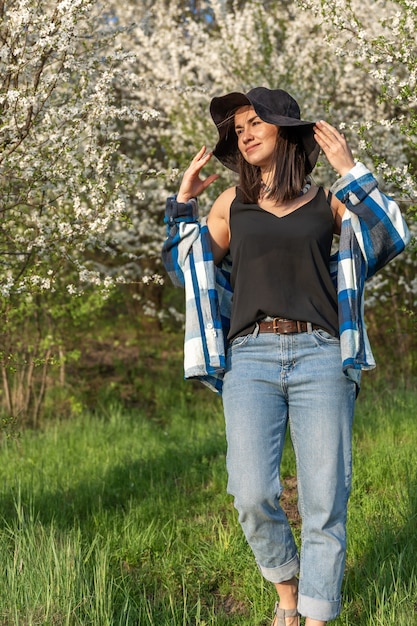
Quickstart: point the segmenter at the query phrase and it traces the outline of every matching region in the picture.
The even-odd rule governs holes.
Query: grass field
[[[226,494],[225,447],[221,400],[197,383],[182,382],[180,360],[167,357],[160,363],[158,373],[142,370],[138,383],[144,403],[129,411],[109,402],[100,404],[96,410],[65,421],[58,418],[41,430],[2,436],[0,458],[0,571],[0,625],[5,626],[49,625],[139,626],[261,626],[270,624],[275,597],[272,588],[262,581],[238,525],[232,501]],[[410,391],[390,391],[379,384],[378,391],[369,376],[357,405],[354,438],[354,480],[349,512],[349,539],[348,560],[343,592],[344,608],[335,626],[417,626],[417,396]],[[287,486],[286,502],[297,535],[300,524],[294,512],[294,458],[289,444],[284,455],[283,473]]]

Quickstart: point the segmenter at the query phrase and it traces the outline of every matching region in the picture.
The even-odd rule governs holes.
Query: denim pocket
[[[341,342],[340,341],[339,337],[336,337],[332,335],[323,329],[315,329],[313,332],[314,337],[318,340],[319,343],[324,344],[338,344]]]
[[[229,348],[234,349],[240,347],[246,344],[253,335],[253,333],[245,335],[236,337],[230,344]]]

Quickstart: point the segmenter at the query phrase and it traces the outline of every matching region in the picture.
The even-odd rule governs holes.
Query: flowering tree
[[[302,104],[303,114],[315,118],[324,116],[346,128],[358,157],[373,161],[378,172],[409,204],[416,195],[415,172],[415,58],[409,46],[416,18],[415,2],[372,2],[372,12],[365,2],[338,3],[315,0],[297,3],[268,2],[266,13],[262,2],[248,0],[237,12],[222,0],[194,3],[143,2],[106,4],[106,11],[97,1],[60,2],[14,0],[1,10],[2,63],[0,159],[3,194],[1,208],[2,294],[52,288],[56,279],[72,292],[83,280],[110,284],[115,246],[127,277],[134,261],[138,275],[146,257],[159,256],[161,236],[160,204],[165,192],[175,189],[178,174],[202,142],[212,146],[217,136],[207,113],[211,96],[230,90],[245,90],[256,84],[279,85],[291,91]],[[93,264],[86,251],[101,249],[105,253],[104,264]],[[59,274],[65,264],[65,277],[70,267],[78,278],[76,286]],[[318,177],[329,183],[331,176],[323,165]]]
[[[91,293],[91,306],[98,307],[97,290],[124,283],[132,285],[130,295],[150,304],[154,315],[163,316],[158,284],[161,280],[160,247],[165,234],[162,221],[164,198],[177,190],[180,173],[200,146],[213,147],[217,131],[207,115],[211,97],[235,90],[244,91],[258,84],[287,89],[300,102],[304,118],[325,118],[345,130],[356,157],[365,161],[384,182],[384,186],[402,202],[414,230],[417,192],[416,131],[417,127],[415,30],[417,10],[415,0],[352,0],[348,3],[326,0],[224,2],[219,0],[180,3],[163,0],[102,4],[94,0],[14,0],[0,4],[0,174],[2,186],[0,236],[0,305],[3,334],[0,346],[3,377],[3,402],[13,411],[9,378],[10,355],[23,352],[16,344],[16,331],[30,314],[45,321],[37,343],[46,361],[49,337],[60,344],[59,321],[81,309],[72,302],[83,291],[83,309]],[[398,316],[401,310],[412,312],[416,306],[415,249],[411,248],[377,278],[367,296],[373,310],[395,297],[396,329],[403,334],[406,316]],[[222,175],[201,199],[202,211],[207,210],[216,193],[235,179],[212,161],[210,167]],[[323,160],[315,172],[317,183],[330,185],[335,176]],[[29,373],[34,353],[23,358]],[[147,298],[153,284],[153,299]]]
[[[232,4],[214,0],[204,5],[211,11],[212,22],[206,24],[189,12],[180,20],[172,2],[161,23],[154,18],[164,9],[157,1],[148,15],[148,27],[139,32],[137,42],[143,53],[143,74],[166,88],[159,95],[158,107],[169,124],[159,136],[166,154],[165,165],[180,170],[202,144],[212,147],[216,139],[215,129],[208,116],[208,106],[211,97],[233,90],[245,91],[255,85],[279,86],[291,92],[301,104],[303,115],[312,119],[325,118],[345,131],[356,156],[374,170],[385,190],[394,195],[406,212],[412,232],[416,233],[417,164],[416,153],[416,59],[414,38],[417,16],[416,2],[412,0],[377,0],[341,2],[326,0],[301,1],[294,3],[276,2],[261,3],[254,0]],[[415,245],[411,245],[408,250],[376,277],[368,288],[368,318],[382,345],[391,336],[400,352],[399,362],[408,372],[414,366],[412,347],[415,343],[417,291]],[[211,167],[221,173],[221,179],[201,197],[202,210],[207,210],[218,190],[234,180],[213,162]],[[323,160],[315,172],[316,182],[330,186],[335,174]],[[172,45],[164,45],[172,39],[172,23],[177,24]],[[171,193],[178,187],[167,180],[166,185]]]
[[[415,353],[417,334],[417,284],[416,273],[417,251],[416,243],[417,227],[417,62],[415,36],[417,24],[417,3],[413,0],[397,0],[390,2],[373,2],[371,11],[369,4],[353,0],[347,3],[308,0],[300,5],[314,15],[316,20],[325,27],[323,31],[325,44],[342,66],[349,69],[350,76],[358,80],[351,84],[350,101],[357,102],[357,111],[362,106],[362,116],[351,118],[347,128],[356,131],[360,139],[357,152],[372,163],[376,171],[403,207],[414,239],[406,252],[375,276],[368,288],[368,316],[379,345],[388,348],[381,353],[390,361],[393,353],[397,355],[397,368],[408,376],[416,371]]]
[[[45,385],[39,384],[37,394],[33,392],[33,373],[37,364],[45,365],[51,357],[51,345],[57,342],[57,323],[66,307],[71,312],[70,297],[90,287],[108,288],[113,282],[110,276],[101,273],[92,259],[99,249],[109,255],[109,226],[124,218],[127,194],[138,187],[138,177],[128,158],[119,151],[120,138],[117,125],[124,119],[134,120],[138,127],[157,115],[150,107],[120,106],[117,95],[126,82],[121,66],[131,52],[122,50],[119,40],[125,30],[101,4],[92,0],[60,1],[11,0],[0,4],[0,163],[1,193],[0,252],[1,257],[0,296],[1,332],[0,337],[0,362],[3,384],[3,403],[11,414],[33,408],[36,414]]]
[[[275,2],[262,3],[252,0],[234,5],[218,0],[203,3],[207,10],[198,14],[177,10],[177,2],[168,6],[157,0],[136,29],[134,48],[141,57],[143,83],[140,97],[147,98],[161,113],[164,125],[157,130],[163,158],[158,167],[174,177],[176,167],[180,172],[202,143],[211,148],[216,140],[216,132],[207,112],[211,97],[233,90],[246,90],[255,85],[281,86],[291,92],[301,104],[303,115],[312,119],[324,117],[345,131],[358,159],[364,160],[382,180],[383,186],[401,202],[412,226],[417,194],[416,156],[416,57],[413,45],[417,10],[415,1],[353,0],[349,3],[324,0],[299,1],[295,3]],[[217,168],[222,177],[218,184],[211,187],[201,199],[203,208],[208,208],[219,188],[231,181],[222,168]],[[329,184],[334,180],[334,174],[323,160],[315,174],[318,183]],[[412,267],[415,261],[411,248],[386,270],[398,272],[401,264]],[[416,285],[406,280],[402,286],[410,295],[409,308],[415,307]],[[165,187],[171,192],[175,191],[177,184],[166,177]],[[201,17],[210,10],[212,18],[208,23]],[[162,196],[165,191],[163,182],[157,181]],[[160,89],[153,91],[150,87],[153,81]],[[131,5],[132,19],[137,5]],[[175,39],[171,34],[175,23]],[[163,21],[156,18],[162,13]]]
[[[64,264],[68,264],[83,280],[91,278],[88,267],[82,263],[80,253],[88,247],[100,244],[109,224],[123,213],[125,202],[120,181],[125,173],[121,162],[113,160],[118,147],[115,119],[122,114],[137,118],[139,111],[118,111],[114,104],[113,83],[117,75],[117,32],[104,14],[98,11],[96,2],[82,0],[75,2],[36,2],[16,0],[2,5],[1,24],[1,77],[0,104],[2,111],[0,126],[0,156],[2,191],[1,212],[2,296],[36,290],[50,289],[59,278]]]

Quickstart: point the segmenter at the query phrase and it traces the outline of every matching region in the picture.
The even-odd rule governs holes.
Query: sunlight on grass
[[[145,410],[126,411],[117,405],[104,407],[101,411],[50,425],[40,432],[22,431],[20,438],[3,441],[1,451],[1,496],[0,564],[4,578],[0,590],[0,624],[10,626],[54,625],[139,626],[264,626],[270,623],[275,593],[261,578],[239,527],[233,504],[226,492],[224,425],[220,400],[207,391],[167,377],[165,387],[152,390],[150,380],[144,381],[147,402]],[[410,392],[365,392],[359,400],[355,425],[353,492],[349,512],[349,550],[343,594],[345,609],[334,625],[377,626],[411,626],[417,623],[417,574],[415,560],[417,552],[417,434],[415,426],[417,398]],[[288,444],[284,457],[283,477],[294,474],[293,452]]]

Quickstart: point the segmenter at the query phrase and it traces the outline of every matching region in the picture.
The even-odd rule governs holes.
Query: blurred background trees
[[[304,118],[324,118],[344,130],[358,160],[364,161],[401,205],[415,235],[417,194],[416,4],[411,0],[296,1],[218,0],[179,2],[164,0],[102,4],[94,0],[13,0],[0,3],[0,172],[1,184],[0,217],[0,364],[2,375],[1,405],[5,414],[37,423],[49,388],[67,385],[67,364],[79,358],[81,345],[101,321],[118,336],[117,318],[122,311],[134,330],[148,325],[151,318],[159,329],[181,329],[182,296],[165,283],[159,252],[164,237],[163,212],[166,196],[176,192],[182,170],[202,144],[212,148],[217,136],[207,108],[212,97],[234,90],[245,91],[256,85],[285,88],[300,102]],[[416,374],[416,243],[369,284],[367,293],[369,329],[380,366],[392,377],[391,360],[401,380],[413,385]],[[220,189],[234,181],[232,176],[213,161],[209,167],[222,175],[200,200],[205,212]],[[330,185],[336,177],[323,159],[315,172],[316,183]]]

